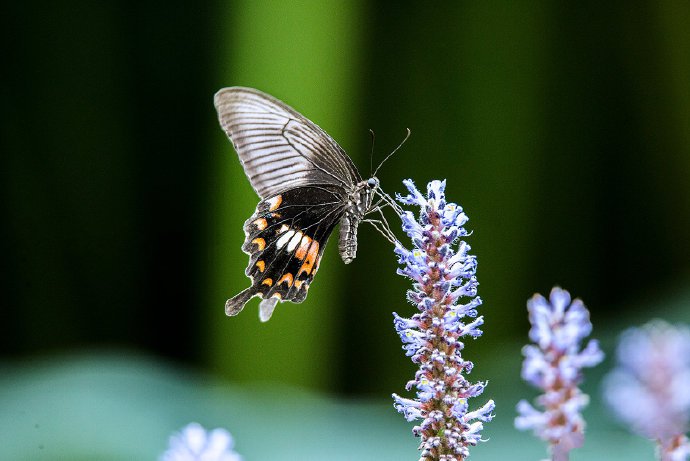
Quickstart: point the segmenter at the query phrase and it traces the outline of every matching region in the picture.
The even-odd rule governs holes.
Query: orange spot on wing
[[[265,249],[266,243],[264,239],[262,238],[257,238],[252,240],[252,243],[256,244],[258,246],[258,250],[261,251]]]
[[[253,222],[259,231],[260,230],[264,230],[267,226],[267,220],[263,218],[259,218]]]
[[[277,285],[280,285],[283,281],[287,282],[288,287],[291,287],[293,283],[294,279],[292,274],[290,273],[286,273],[281,277],[277,283]]]
[[[319,252],[319,244],[316,240],[312,240],[311,244],[307,252],[307,255],[302,265],[299,270],[297,276],[299,276],[303,271],[307,274],[311,274],[312,269],[317,259]]]
[[[265,269],[265,261],[261,260],[260,260],[256,262],[256,265],[260,272],[263,272]]]
[[[267,278],[262,281],[263,286],[264,285],[270,286],[269,287],[273,285],[273,280],[271,278]]]
[[[304,260],[307,255],[312,240],[308,235],[304,235],[301,240],[299,246],[295,252],[295,256],[300,260]]]
[[[300,287],[301,289],[301,287],[304,282],[303,280],[296,280],[294,283],[295,287],[299,289]]]
[[[282,299],[282,295],[279,293],[277,292],[273,294],[272,297],[277,298],[280,300]]]
[[[269,211],[274,211],[279,207],[282,202],[282,195],[277,195],[269,200],[268,202],[269,206]]]

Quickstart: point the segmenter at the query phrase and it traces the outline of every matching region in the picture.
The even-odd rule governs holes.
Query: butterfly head
[[[368,179],[366,183],[369,188],[371,189],[375,189],[379,187],[379,181],[377,177],[373,176],[372,177]]]

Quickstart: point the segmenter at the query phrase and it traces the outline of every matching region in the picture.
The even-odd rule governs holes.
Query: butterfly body
[[[220,89],[214,100],[221,125],[235,147],[248,179],[261,199],[254,213],[244,224],[245,238],[242,250],[250,256],[245,273],[252,281],[251,286],[227,301],[226,314],[237,315],[251,297],[261,296],[260,317],[262,321],[268,320],[278,302],[288,301],[299,303],[305,299],[310,285],[317,271],[327,241],[336,225],[340,224],[339,251],[344,262],[349,263],[356,257],[358,225],[370,211],[379,182],[375,177],[363,180],[351,160],[334,140],[316,125],[282,102],[257,90],[239,87]]]
[[[378,186],[378,178],[370,178],[369,180],[360,182],[354,190],[348,195],[347,206],[340,221],[340,230],[339,249],[340,255],[344,263],[348,264],[354,260],[356,256],[357,244],[357,230],[359,224],[370,209],[373,201],[375,190]]]

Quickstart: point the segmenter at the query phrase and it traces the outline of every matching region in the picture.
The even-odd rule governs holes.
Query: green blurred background
[[[403,296],[409,283],[397,275],[392,247],[368,226],[360,230],[358,258],[345,267],[331,243],[309,297],[302,305],[281,304],[268,324],[259,324],[255,299],[237,318],[225,318],[223,302],[246,285],[242,224],[258,202],[229,143],[218,125],[211,97],[221,86],[253,86],[284,100],[325,129],[347,150],[365,177],[369,172],[370,128],[376,132],[375,165],[400,142],[409,126],[413,136],[378,174],[387,193],[401,192],[404,177],[418,182],[447,178],[447,198],[461,204],[469,216],[485,318],[484,338],[467,346],[465,356],[476,362],[473,379],[491,380],[485,395],[498,401],[492,441],[473,452],[473,459],[497,459],[509,439],[530,449],[517,460],[538,458],[544,449],[527,434],[514,434],[510,427],[517,398],[536,394],[518,381],[521,345],[527,334],[525,299],[558,283],[589,305],[596,332],[609,353],[620,329],[656,317],[688,322],[690,298],[690,3],[681,1],[599,2],[571,5],[562,2],[367,2],[361,1],[77,2],[15,2],[4,6],[0,174],[2,178],[1,279],[3,320],[0,324],[0,402],[23,402],[13,411],[0,407],[0,449],[7,459],[134,459],[162,448],[168,433],[193,419],[230,428],[247,459],[268,459],[267,445],[282,459],[323,459],[307,440],[317,440],[326,448],[342,444],[335,459],[415,459],[416,443],[403,419],[393,413],[389,393],[401,391],[414,372],[393,329],[391,311],[411,315]],[[324,423],[299,404],[285,410],[293,419],[266,432],[272,401],[295,392],[307,399],[326,399]],[[93,402],[131,402],[100,413],[46,412],[44,424],[37,416],[57,400],[74,409],[66,395],[80,396],[80,386],[94,393]],[[361,409],[373,430],[388,434],[362,443],[369,430],[325,442],[319,430],[333,435],[326,420],[355,429],[365,418],[354,401],[371,403]],[[95,431],[90,444],[78,437],[64,448],[64,434],[35,428],[60,421],[77,430],[83,422]],[[118,452],[123,443],[102,438],[124,428],[148,436],[138,452]],[[636,446],[605,415],[590,424],[631,450]],[[600,414],[597,377],[609,366],[608,360],[589,380],[593,414]],[[637,458],[621,450],[621,459],[650,459],[653,450],[642,442],[645,451]],[[133,424],[127,410],[152,406]],[[600,451],[591,448],[573,459],[594,459]]]

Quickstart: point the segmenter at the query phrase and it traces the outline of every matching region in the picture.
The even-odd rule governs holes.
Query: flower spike
[[[591,333],[592,325],[589,319],[589,312],[579,299],[571,300],[570,293],[556,286],[551,292],[548,300],[536,293],[527,303],[531,328],[528,336],[535,344],[523,347],[524,360],[522,370],[522,379],[545,392],[535,400],[545,411],[539,411],[524,399],[517,404],[516,428],[522,430],[532,429],[534,434],[549,444],[552,461],[567,461],[570,450],[580,447],[584,441],[585,421],[580,412],[588,405],[589,397],[577,388],[583,379],[582,368],[595,366],[602,361],[604,356],[596,340],[590,340],[587,346],[581,349],[581,341]]]
[[[690,458],[690,442],[685,434],[690,428],[690,328],[686,325],[671,325],[657,319],[640,328],[632,328],[622,334],[617,350],[617,367],[608,374],[604,382],[604,398],[618,418],[629,426],[633,432],[657,442],[657,458],[661,461],[684,461]]]
[[[402,341],[405,352],[419,367],[414,380],[408,382],[406,389],[416,388],[416,399],[409,399],[393,394],[395,408],[409,421],[421,419],[421,423],[413,428],[413,435],[420,437],[421,461],[464,461],[469,455],[469,448],[483,441],[481,434],[483,423],[492,420],[495,406],[492,400],[473,411],[469,411],[468,399],[480,395],[486,386],[485,382],[471,383],[462,375],[471,372],[473,364],[460,356],[465,344],[460,340],[465,336],[476,338],[482,335],[483,316],[477,317],[477,309],[482,300],[477,296],[476,257],[469,254],[470,247],[463,241],[456,243],[458,238],[469,235],[462,226],[467,222],[467,217],[460,206],[445,201],[445,181],[433,181],[428,184],[426,197],[419,191],[411,180],[404,180],[409,195],[396,197],[401,203],[421,207],[418,219],[409,211],[402,212],[402,228],[412,241],[414,247],[410,250],[397,243],[395,251],[402,266],[397,273],[413,280],[413,289],[408,291],[407,298],[419,310],[409,320],[394,313],[394,326]],[[467,298],[464,305],[459,303],[460,298]]]

